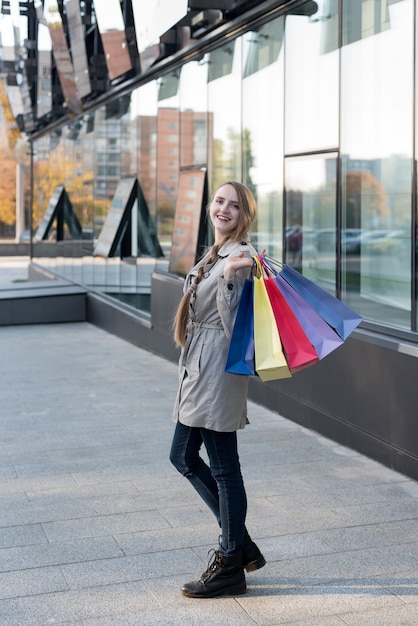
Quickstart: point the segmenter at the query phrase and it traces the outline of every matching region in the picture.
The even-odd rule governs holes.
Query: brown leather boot
[[[213,558],[209,563],[207,570],[202,574],[199,580],[184,584],[181,590],[184,595],[191,598],[209,598],[226,595],[243,595],[246,591],[246,585],[245,576],[242,564],[242,556],[241,552],[232,556],[226,556],[219,550],[214,550]]]

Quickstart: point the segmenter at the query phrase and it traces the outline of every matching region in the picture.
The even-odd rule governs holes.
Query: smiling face
[[[238,202],[238,197],[233,185],[226,184],[219,187],[210,206],[209,214],[215,233],[215,243],[223,239],[228,237],[228,235],[235,231],[239,222],[240,212],[240,208]]]

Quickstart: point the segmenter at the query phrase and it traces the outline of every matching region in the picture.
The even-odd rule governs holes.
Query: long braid
[[[199,267],[197,275],[180,301],[174,320],[173,326],[174,330],[174,340],[177,346],[184,347],[186,338],[187,325],[189,320],[189,307],[191,295],[195,291],[197,286],[201,281],[204,273],[205,267],[215,262],[217,257],[218,252],[222,245],[222,242],[214,245],[210,248],[210,255],[204,264]]]

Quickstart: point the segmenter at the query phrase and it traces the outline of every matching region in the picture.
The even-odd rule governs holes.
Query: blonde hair
[[[215,262],[219,251],[223,244],[228,240],[238,241],[246,237],[249,231],[250,227],[256,216],[256,201],[251,191],[244,184],[234,181],[228,181],[218,186],[213,196],[212,202],[220,188],[225,185],[231,185],[234,189],[237,195],[238,203],[240,209],[238,222],[235,229],[223,239],[209,248],[209,255],[207,260],[199,269],[196,277],[180,301],[178,306],[173,325],[174,333],[174,340],[177,346],[184,347],[186,339],[187,330],[187,326],[189,319],[189,305],[191,295],[201,280],[206,266]],[[207,210],[209,210],[212,203],[210,203]]]

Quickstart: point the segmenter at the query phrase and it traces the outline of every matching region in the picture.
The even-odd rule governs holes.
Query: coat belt
[[[202,321],[198,322],[199,321],[192,320],[191,323],[193,327],[198,328],[221,330],[223,329],[223,326],[218,324],[214,324],[208,323]]]

